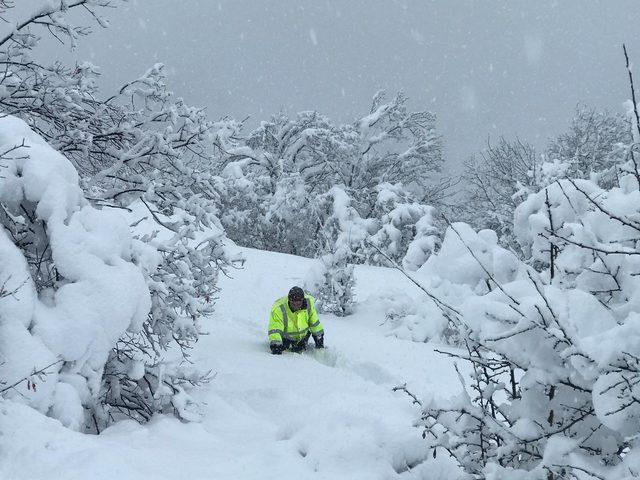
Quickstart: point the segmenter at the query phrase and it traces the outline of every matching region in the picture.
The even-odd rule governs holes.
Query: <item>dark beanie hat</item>
[[[290,290],[288,294],[288,298],[291,300],[298,301],[304,300],[304,294],[303,290],[299,287],[295,286],[290,289]]]

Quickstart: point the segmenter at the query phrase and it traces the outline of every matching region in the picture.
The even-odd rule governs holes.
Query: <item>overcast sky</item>
[[[411,109],[430,109],[438,115],[438,128],[445,140],[447,157],[454,166],[483,147],[488,138],[517,135],[538,145],[565,127],[579,102],[620,112],[629,94],[621,44],[626,41],[632,57],[640,66],[640,2],[636,0],[577,1],[385,0],[375,1],[353,0],[335,1],[307,0],[253,1],[245,0],[134,0],[109,14],[112,26],[83,41],[76,55],[103,67],[105,85],[113,88],[158,61],[167,64],[172,88],[192,104],[206,106],[212,117],[230,116],[241,118],[250,115],[254,123],[280,110],[291,112],[315,109],[342,123],[367,113],[372,95],[382,87],[391,93],[401,89],[409,96]],[[45,47],[52,51],[61,48],[49,42]]]

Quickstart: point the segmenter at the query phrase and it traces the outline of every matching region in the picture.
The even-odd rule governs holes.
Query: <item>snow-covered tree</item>
[[[69,158],[81,176],[80,182],[92,204],[100,208],[143,208],[154,226],[137,232],[138,239],[152,252],[160,252],[145,273],[152,300],[152,307],[142,329],[123,336],[112,352],[105,373],[101,400],[105,408],[96,420],[96,427],[122,413],[140,420],[149,418],[154,411],[174,408],[179,411],[185,402],[170,404],[176,393],[182,395],[182,386],[198,382],[197,377],[163,363],[164,352],[173,345],[181,349],[186,360],[189,347],[200,334],[199,318],[212,310],[218,272],[225,263],[224,234],[218,217],[220,179],[212,171],[212,155],[233,155],[239,125],[231,121],[209,122],[201,109],[190,107],[170,92],[165,85],[162,65],[155,65],[140,78],[126,84],[115,95],[103,97],[95,83],[97,68],[87,62],[70,68],[60,64],[42,65],[32,60],[31,51],[39,44],[38,27],[46,26],[52,34],[75,41],[88,30],[70,25],[67,13],[76,7],[82,7],[101,25],[105,24],[97,9],[117,5],[105,0],[69,2],[50,2],[18,24],[0,43],[0,60],[5,66],[0,77],[0,106],[4,112],[21,117],[50,144]],[[38,288],[49,288],[55,276],[50,250],[44,245],[29,245],[41,265]]]
[[[415,232],[412,239],[408,245],[404,256],[402,260],[402,266],[409,271],[414,271],[419,269],[427,260],[432,253],[436,251],[440,244],[440,229],[435,218],[435,211],[434,207],[428,207],[428,210],[419,218],[414,227]]]
[[[342,252],[332,252],[320,257],[322,268],[322,282],[318,288],[316,295],[318,301],[319,309],[322,313],[330,313],[340,316],[345,316],[352,313],[355,305],[354,290],[355,284],[354,265],[349,263],[346,256],[342,255]]]
[[[534,147],[518,139],[511,141],[501,138],[496,145],[490,145],[480,154],[466,162],[464,175],[468,188],[468,202],[462,216],[478,228],[489,228],[495,230],[508,245],[517,250],[518,244],[513,236],[512,221],[514,209],[526,195],[563,178],[592,179],[603,187],[617,186],[620,170],[630,157],[629,146],[631,142],[630,123],[623,116],[613,115],[583,106],[579,106],[568,130],[551,141],[546,149],[544,156],[536,153]]]
[[[122,336],[134,335],[144,328],[151,305],[151,297],[145,278],[158,261],[158,253],[132,237],[125,219],[114,211],[96,209],[86,200],[80,187],[78,175],[72,164],[17,118],[5,115],[0,118],[0,267],[0,340],[2,395],[23,402],[60,420],[64,425],[77,429],[95,421],[103,410],[103,381],[113,349]]]
[[[626,159],[626,151],[624,146],[631,144],[630,122],[622,115],[614,115],[607,112],[601,112],[580,104],[577,108],[568,130],[551,141],[546,151],[547,161],[563,163],[567,165],[566,176],[570,178],[593,178],[600,186],[609,187],[617,185],[618,177],[618,169]]]
[[[332,150],[327,145],[332,137],[330,132],[331,126],[326,119],[315,112],[301,112],[293,120],[281,114],[262,124],[250,134],[243,149],[234,148],[234,154],[228,154],[230,149],[225,149],[225,155],[220,155],[217,160],[224,180],[220,204],[225,212],[221,220],[230,237],[238,242],[267,250],[310,256],[317,254],[316,225],[312,210],[315,196],[328,190],[330,183],[322,172],[327,170],[327,157]]]
[[[410,112],[407,108],[407,98],[401,92],[387,102],[385,91],[380,91],[374,96],[369,113],[355,122],[340,127],[340,136],[353,145],[349,150],[349,156],[336,164],[337,181],[358,193],[360,202],[364,200],[364,195],[369,195],[372,201],[368,207],[373,207],[376,186],[385,183],[396,184],[401,183],[407,186],[412,186],[423,196],[427,195],[431,184],[435,183],[434,176],[441,168],[443,160],[442,153],[442,141],[435,131],[435,115],[427,111]],[[365,216],[368,212],[362,211]]]
[[[496,145],[488,144],[486,149],[477,156],[466,162],[464,175],[468,188],[468,198],[463,216],[478,229],[492,229],[509,245],[517,247],[512,231],[513,213],[522,198],[522,194],[539,189],[541,180],[541,160],[534,147],[518,139],[511,141],[501,137]]]
[[[404,240],[397,250],[401,261],[410,240],[408,232],[429,208],[420,205],[424,199],[442,196],[442,184],[434,179],[442,163],[441,140],[435,132],[435,117],[429,112],[408,112],[406,96],[399,94],[387,102],[382,92],[375,97],[369,114],[353,123],[337,125],[316,112],[302,112],[292,118],[280,114],[261,124],[247,139],[247,148],[238,155],[221,156],[223,174],[228,180],[223,200],[224,210],[235,214],[224,214],[222,220],[232,239],[266,249],[317,257],[330,252],[321,249],[322,242],[317,242],[318,230],[316,197],[326,194],[336,185],[342,185],[359,215],[364,219],[387,215],[383,223],[402,222]],[[392,184],[395,190],[401,190],[413,218],[403,219],[406,215],[398,210],[391,220],[388,211],[377,206],[380,189]]]
[[[269,121],[263,121],[259,127],[251,133],[247,139],[247,146],[256,152],[254,161],[250,163],[254,170],[271,180],[269,186],[272,194],[275,190],[276,184],[280,176],[295,173],[299,174],[314,191],[323,191],[323,187],[332,182],[334,175],[329,163],[336,163],[341,139],[336,135],[335,128],[329,119],[314,111],[305,111],[297,114],[293,119],[283,114],[276,115]]]
[[[316,199],[316,205],[320,250],[326,253],[320,257],[322,268],[322,277],[320,285],[316,287],[319,306],[323,312],[327,312],[342,316],[347,315],[353,311],[355,278],[354,274],[353,263],[363,259],[366,254],[366,243],[371,233],[374,221],[362,219],[352,205],[352,200],[344,188],[334,187],[330,191]]]

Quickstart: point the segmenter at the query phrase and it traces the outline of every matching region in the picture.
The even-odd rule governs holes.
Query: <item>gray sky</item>
[[[312,0],[266,1],[230,0],[134,0],[109,14],[112,26],[83,41],[76,55],[103,67],[105,85],[113,88],[159,61],[168,65],[170,87],[193,105],[205,105],[213,118],[229,115],[241,119],[249,114],[255,123],[282,109],[290,113],[313,108],[342,123],[367,113],[371,97],[381,87],[392,93],[401,89],[409,96],[412,109],[430,109],[438,115],[438,131],[444,136],[447,158],[454,166],[484,146],[488,137],[517,135],[540,146],[566,126],[578,102],[619,112],[629,95],[621,43],[626,42],[632,57],[640,65],[640,3],[636,0],[577,1],[386,0],[374,1],[355,0],[333,1]],[[48,42],[46,49],[65,49]]]

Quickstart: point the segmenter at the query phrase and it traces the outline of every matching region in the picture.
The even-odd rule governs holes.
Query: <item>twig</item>
[[[587,200],[603,213],[607,215],[611,218],[619,222],[623,225],[627,226],[637,231],[640,231],[640,224],[636,223],[636,225],[632,224],[630,220],[626,220],[617,216],[612,213],[608,211],[593,199],[591,197],[588,193],[578,187],[573,179],[566,179],[572,184],[577,191],[584,195]]]
[[[625,58],[626,68],[628,73],[630,86],[632,95],[632,99],[635,117],[636,119],[636,128],[638,131],[639,136],[640,134],[640,116],[638,111],[634,85],[633,78],[626,46],[627,45],[623,44],[623,50]]]
[[[63,359],[60,359],[38,370],[34,370],[29,376],[24,377],[10,385],[0,389],[0,395],[9,390],[14,388],[20,384],[26,381],[30,381],[30,380],[34,375],[47,374],[46,370],[55,365],[64,361]]]
[[[395,391],[400,391],[404,392],[413,399],[412,403],[421,406],[423,405],[421,401],[416,397],[416,395],[409,391],[406,387],[406,383],[405,382],[402,386],[398,386],[393,388],[392,391],[397,392]]]

